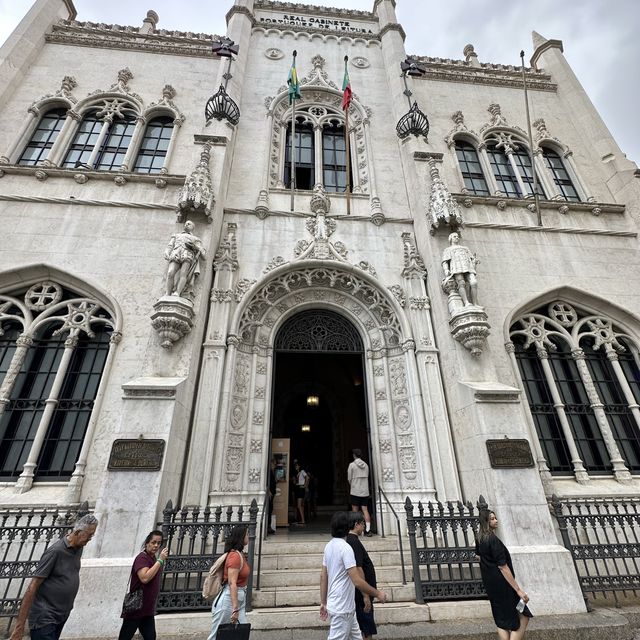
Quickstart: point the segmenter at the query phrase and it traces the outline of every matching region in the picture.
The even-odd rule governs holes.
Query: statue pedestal
[[[158,333],[161,339],[161,347],[168,349],[172,348],[173,344],[189,333],[193,325],[193,320],[194,314],[193,303],[187,299],[179,296],[170,296],[162,296],[154,305],[154,312],[151,317],[151,322],[153,327]]]
[[[459,342],[467,349],[471,351],[471,355],[475,357],[480,357],[490,331],[490,326],[488,322],[488,317],[483,307],[475,305],[468,305],[460,308],[453,312],[449,321],[450,331],[454,339]]]

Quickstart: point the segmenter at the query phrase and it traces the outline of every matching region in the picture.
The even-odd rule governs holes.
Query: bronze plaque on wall
[[[525,439],[504,439],[487,440],[486,444],[491,466],[493,468],[527,468],[535,466],[530,446],[529,441]]]
[[[159,471],[161,467],[165,445],[165,441],[161,439],[117,439],[113,443],[108,464],[108,470],[139,471]]]

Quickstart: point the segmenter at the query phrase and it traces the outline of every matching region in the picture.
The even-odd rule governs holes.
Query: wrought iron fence
[[[405,502],[416,598],[417,603],[442,600],[454,600],[484,598],[486,594],[480,574],[479,561],[475,554],[475,533],[478,527],[479,511],[488,507],[481,495],[476,510],[470,502],[464,504],[460,502],[434,503],[430,502],[425,506],[419,501],[416,514],[412,503],[408,497]]]
[[[605,598],[610,593],[618,605],[618,593],[636,595],[640,588],[640,498],[566,499],[562,501],[554,494],[551,500],[551,510],[557,521],[564,546],[571,552],[585,599],[589,594],[595,598],[601,593]]]
[[[170,553],[164,568],[158,606],[158,612],[195,611],[208,610],[212,605],[201,597],[202,586],[207,573],[212,564],[224,552],[224,540],[234,526],[242,524],[247,525],[249,535],[248,558],[249,565],[253,568],[258,506],[254,499],[249,508],[240,507],[190,507],[174,508],[170,500],[163,512],[163,520],[160,524]],[[251,597],[253,582],[253,569],[247,586],[247,610],[251,609]]]
[[[0,509],[0,632],[8,633],[12,619],[17,616],[22,598],[27,586],[27,582],[33,575],[43,552],[54,542],[67,533],[72,527],[75,521],[89,512],[86,501],[76,509],[61,510],[57,509]]]

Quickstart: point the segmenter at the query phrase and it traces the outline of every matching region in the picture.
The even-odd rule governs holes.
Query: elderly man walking
[[[349,529],[349,518],[347,512],[336,512],[333,517],[331,523],[332,540],[325,546],[320,588],[321,596],[320,618],[323,620],[330,619],[330,628],[328,640],[363,640],[356,616],[355,589],[373,598],[378,598],[383,604],[387,599],[386,594],[369,585],[361,575],[357,567],[353,550],[346,540]]]
[[[79,588],[79,576],[83,547],[92,539],[99,521],[92,515],[86,515],[75,523],[71,532],[47,548],[42,556],[22,601],[17,620],[10,640],[21,640],[24,634],[25,624],[28,616],[31,640],[58,640],[71,611]]]

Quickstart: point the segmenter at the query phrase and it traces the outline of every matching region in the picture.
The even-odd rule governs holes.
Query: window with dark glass
[[[580,202],[580,198],[567,171],[563,161],[557,153],[551,149],[543,147],[543,155],[546,165],[550,171],[556,184],[564,198],[568,201]]]
[[[630,408],[618,381],[612,365],[603,346],[598,349],[593,349],[593,338],[582,340],[581,345],[585,354],[588,367],[600,399],[604,406],[604,410],[612,430],[620,452],[628,467],[633,472],[640,472],[640,435]],[[638,375],[637,365],[633,373],[636,380]]]
[[[456,140],[455,147],[457,157],[466,190],[475,195],[490,195],[476,149],[470,143],[460,140]]]
[[[134,166],[134,171],[142,173],[158,173],[163,168],[173,130],[173,118],[165,116],[155,118],[149,122],[146,128]]]
[[[63,478],[71,475],[82,445],[109,347],[109,330],[94,327],[95,337],[90,338],[84,333],[80,335],[78,345],[74,350],[71,361],[66,371],[54,413],[39,457],[35,474],[37,478]],[[56,326],[48,325],[30,349],[12,391],[8,405],[0,418],[0,478],[17,478],[22,471],[32,445],[65,348],[65,336],[53,336]],[[8,342],[19,334],[14,330],[12,335],[5,334],[0,341],[0,380],[5,376],[8,358],[13,354]]]
[[[572,475],[573,471],[570,454],[554,404],[552,395],[540,361],[533,346],[525,351],[522,336],[514,336],[515,353],[523,384],[541,447],[551,473]]]
[[[346,151],[344,127],[335,125],[325,127],[322,134],[323,150],[323,182],[325,190],[329,192],[345,192],[347,184]]]
[[[549,359],[557,386],[564,406],[564,410],[570,424],[576,446],[585,468],[590,473],[595,474],[609,472],[612,467],[609,457],[598,423],[581,378],[575,361],[567,344],[561,340],[554,339],[557,349],[549,352]]]
[[[506,154],[494,145],[488,145],[487,152],[497,185],[497,187],[506,197],[521,197],[519,185],[511,164]]]
[[[531,158],[527,149],[521,147],[513,153],[514,160],[520,177],[525,187],[527,196],[533,196],[534,191],[533,186],[533,174],[531,162]],[[546,197],[540,181],[538,179],[537,184],[538,195],[543,198]]]
[[[135,120],[129,116],[123,119],[116,118],[109,126],[91,168],[98,170],[118,170],[123,163],[135,126]],[[67,153],[63,163],[63,167],[76,167],[82,164],[87,165],[94,151],[104,124],[103,120],[98,119],[97,114],[93,112],[86,115],[81,122]]]
[[[29,141],[26,145],[18,161],[18,165],[35,165],[46,159],[65,121],[67,108],[57,108],[49,111],[43,115],[38,124]]]
[[[313,189],[315,178],[315,163],[314,132],[312,126],[296,120],[294,147],[295,161],[295,189],[309,190]],[[291,186],[291,124],[287,130],[285,155],[284,178],[284,183],[287,188]]]

